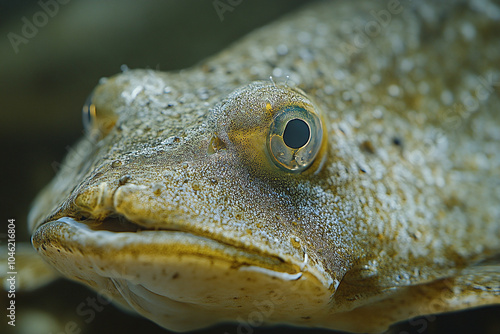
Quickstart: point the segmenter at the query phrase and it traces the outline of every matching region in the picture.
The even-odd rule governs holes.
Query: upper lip
[[[235,240],[226,240],[226,238],[219,237],[191,229],[177,227],[173,225],[169,225],[159,228],[158,227],[152,228],[148,228],[129,220],[122,216],[118,215],[112,215],[102,221],[97,223],[91,220],[85,222],[89,228],[96,231],[101,230],[120,233],[121,232],[135,232],[135,233],[143,231],[162,231],[167,232],[169,231],[184,232],[194,236],[200,237],[211,240],[223,245],[241,250],[247,253],[257,254],[263,256],[274,259],[281,262],[286,262],[285,260],[278,256],[266,253],[265,254],[261,251],[247,247]]]
[[[115,252],[125,251],[130,254],[136,254],[146,248],[145,256],[169,256],[173,254],[187,254],[230,263],[231,267],[258,271],[287,280],[295,280],[300,278],[307,263],[307,256],[302,264],[286,260],[276,254],[272,254],[266,251],[251,249],[187,231],[178,229],[143,229],[138,225],[123,218],[113,216],[99,223],[88,220],[84,222],[79,222],[69,217],[61,217],[42,226],[33,237],[33,244],[38,250],[41,246],[45,252],[50,247],[58,251],[65,249],[71,253],[78,252],[82,254],[92,255],[93,251],[97,254],[108,254],[112,257]],[[55,224],[55,234],[51,228],[51,224]],[[47,228],[52,232],[47,233],[43,232]],[[159,234],[151,234],[152,230]]]

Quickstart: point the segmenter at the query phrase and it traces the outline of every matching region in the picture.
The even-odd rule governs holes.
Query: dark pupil
[[[298,119],[294,119],[289,121],[286,126],[283,134],[283,138],[284,142],[288,147],[296,149],[304,146],[308,141],[310,137],[310,131],[309,127],[305,121]]]

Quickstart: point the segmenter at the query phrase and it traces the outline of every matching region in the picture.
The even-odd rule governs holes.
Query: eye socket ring
[[[276,114],[270,127],[270,131],[268,137],[268,155],[275,165],[281,169],[290,172],[300,172],[308,168],[313,162],[320,150],[323,136],[323,130],[321,120],[317,114],[299,106],[292,105],[284,108]]]

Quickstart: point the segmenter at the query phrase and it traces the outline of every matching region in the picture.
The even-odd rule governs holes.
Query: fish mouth
[[[243,270],[259,270],[269,275],[286,280],[296,280],[300,278],[303,270],[308,261],[307,254],[304,254],[304,261],[298,265],[292,265],[288,262],[279,256],[246,248],[234,242],[232,243],[225,241],[220,238],[209,237],[205,234],[171,225],[167,227],[148,228],[124,217],[120,215],[112,215],[102,221],[98,222],[90,220],[84,222],[87,227],[93,231],[104,231],[118,233],[134,233],[140,236],[141,233],[160,233],[175,234],[183,238],[191,239],[214,249],[223,249],[239,255],[245,254],[245,261],[241,261],[233,263],[233,267]],[[68,220],[65,216],[64,220]]]
[[[66,276],[90,286],[125,307],[132,309],[163,326],[178,331],[185,331],[205,327],[219,321],[234,321],[239,317],[246,317],[256,310],[256,305],[264,305],[273,310],[266,322],[277,323],[294,321],[303,326],[321,316],[331,298],[331,290],[324,284],[321,275],[308,265],[307,255],[301,267],[276,255],[253,251],[188,231],[176,229],[147,229],[122,217],[110,217],[99,223],[91,221],[80,222],[71,217],[62,217],[39,226],[32,238],[33,245],[44,258]],[[297,312],[305,314],[304,319],[295,319]]]
[[[175,254],[180,256],[187,255],[197,256],[210,260],[218,259],[230,262],[233,269],[259,271],[267,275],[284,280],[296,280],[300,278],[308,261],[307,254],[304,254],[304,259],[301,263],[287,261],[278,255],[247,248],[237,242],[229,242],[221,238],[190,230],[180,228],[173,224],[163,227],[147,227],[128,219],[121,215],[111,215],[101,221],[89,219],[79,220],[72,217],[61,217],[56,220],[44,223],[32,237],[33,246],[42,253],[53,247],[58,253],[62,251],[85,254],[106,252],[110,255],[130,252],[141,253],[141,246],[143,252],[151,252]]]

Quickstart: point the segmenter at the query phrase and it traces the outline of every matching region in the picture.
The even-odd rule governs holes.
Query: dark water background
[[[100,78],[119,73],[122,63],[131,68],[149,68],[167,71],[188,67],[217,52],[247,33],[299,7],[304,1],[286,1],[244,0],[224,13],[222,22],[211,1],[164,1],[158,0],[136,1],[131,0],[91,1],[74,0],[59,6],[58,11],[17,47],[17,53],[7,36],[12,32],[22,37],[25,18],[31,22],[42,8],[37,1],[8,1],[0,0],[0,140],[2,151],[0,167],[1,185],[0,212],[2,216],[1,227],[10,217],[17,220],[18,241],[29,240],[25,225],[30,203],[38,191],[55,176],[54,164],[60,162],[72,144],[82,135],[81,106]],[[107,305],[87,324],[88,317],[76,314],[77,305],[97,295],[86,288],[68,281],[60,280],[34,293],[17,295],[18,321],[32,321],[35,329],[43,327],[44,313],[59,323],[63,333],[66,322],[75,321],[82,333],[168,333],[147,320],[120,311],[111,305]],[[500,307],[496,306],[417,320],[393,327],[393,333],[500,333]],[[198,333],[332,333],[331,331],[309,330],[288,327],[254,328],[226,325],[212,328]],[[0,332],[4,331],[6,321],[2,313]]]

